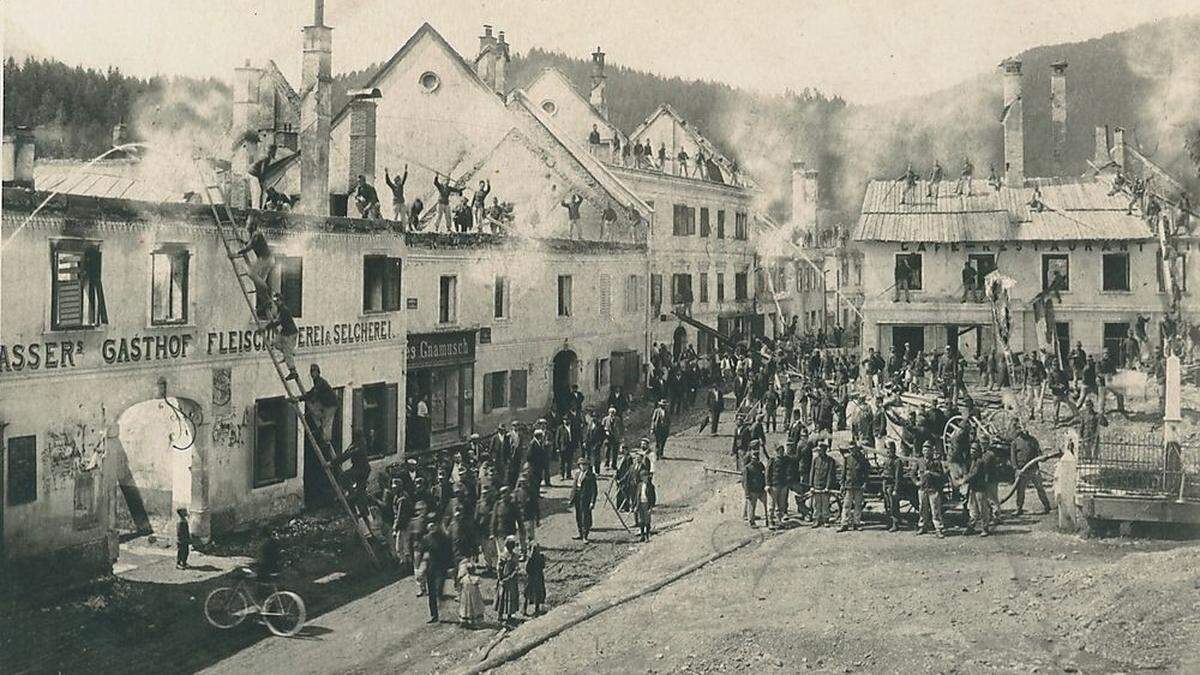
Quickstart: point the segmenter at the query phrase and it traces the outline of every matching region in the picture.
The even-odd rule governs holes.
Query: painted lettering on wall
[[[72,368],[76,366],[76,357],[83,354],[83,341],[62,341],[60,342],[41,342],[7,345],[0,344],[0,372],[10,372],[26,370],[35,371],[41,369],[51,370],[61,368]]]
[[[71,481],[82,472],[89,471],[98,467],[105,453],[106,447],[106,434],[104,430],[83,422],[72,422],[47,430],[43,464],[46,468],[46,482],[48,490],[53,490],[56,484],[63,481]]]
[[[193,336],[189,334],[172,334],[174,335],[136,336],[129,338],[113,338],[105,340],[102,345],[102,356],[106,364],[123,363],[186,358]]]
[[[356,322],[324,325],[298,326],[299,333],[297,343],[298,349],[322,347],[334,345],[360,344],[391,340],[397,337],[392,328],[392,320],[369,320]],[[232,354],[264,351],[273,336],[273,331],[254,330],[211,332],[207,334],[207,354]]]
[[[1089,241],[1047,241],[1043,242],[969,243],[909,242],[900,242],[899,250],[905,252],[911,251],[918,252],[938,252],[942,251],[957,252],[961,250],[982,253],[1030,250],[1036,252],[1044,251],[1051,252],[1081,250],[1088,253],[1096,248],[1101,251],[1129,251],[1134,245],[1139,252],[1144,251],[1144,242],[1112,241],[1093,242]],[[1190,242],[1181,242],[1182,249],[1190,251]]]
[[[242,445],[242,432],[244,424],[244,415],[238,415],[231,412],[214,418],[212,426],[211,437],[214,446],[221,446],[233,448]]]

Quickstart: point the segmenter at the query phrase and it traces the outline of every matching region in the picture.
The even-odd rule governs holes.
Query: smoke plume
[[[228,92],[210,84],[175,79],[165,83],[160,89],[137,100],[132,107],[129,135],[147,145],[135,170],[135,178],[157,194],[170,195],[180,201],[187,192],[198,192],[204,188],[197,173],[195,158],[212,158],[228,160],[231,149],[230,139],[225,138],[225,130],[229,128],[231,111]]]

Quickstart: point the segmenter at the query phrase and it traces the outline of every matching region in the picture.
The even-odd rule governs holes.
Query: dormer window
[[[426,93],[432,93],[440,87],[440,78],[435,72],[427,71],[419,77],[419,84]]]

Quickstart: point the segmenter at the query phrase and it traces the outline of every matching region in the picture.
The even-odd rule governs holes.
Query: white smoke
[[[179,200],[188,192],[200,192],[203,188],[196,166],[196,158],[230,159],[232,139],[225,138],[230,121],[230,103],[228,95],[213,84],[170,80],[159,90],[141,97],[132,106],[129,128],[131,137],[147,144],[134,171],[134,177],[154,194],[168,195],[170,199]]]
[[[1136,32],[1122,41],[1122,50],[1127,66],[1134,75],[1146,83],[1146,92],[1139,100],[1136,108],[1137,126],[1131,140],[1141,151],[1179,176],[1189,178],[1195,175],[1195,167],[1187,157],[1185,143],[1189,135],[1194,135],[1200,127],[1200,54],[1196,47],[1196,30],[1200,24],[1195,18],[1163,22],[1151,32]]]

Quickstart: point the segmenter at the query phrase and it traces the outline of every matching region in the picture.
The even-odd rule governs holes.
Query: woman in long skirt
[[[513,615],[519,611],[518,562],[515,550],[517,543],[517,538],[510,534],[504,541],[504,550],[500,553],[497,563],[497,589],[495,601],[495,608],[502,623],[508,623]]]
[[[459,565],[457,578],[459,585],[459,614],[461,623],[466,627],[470,627],[483,618],[485,605],[479,588],[480,580],[475,567],[469,560],[464,558]]]
[[[546,595],[544,571],[545,567],[545,557],[541,552],[540,547],[537,543],[533,543],[526,564],[525,570],[526,574],[524,604],[524,614],[529,615],[529,605],[533,604],[535,608],[534,615],[539,614],[541,606],[545,601]]]

